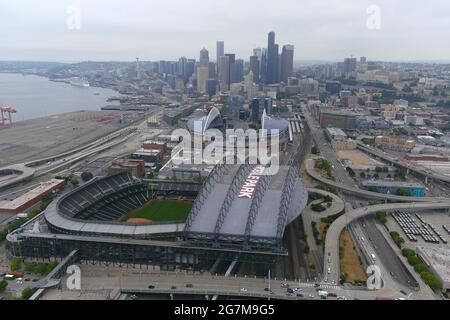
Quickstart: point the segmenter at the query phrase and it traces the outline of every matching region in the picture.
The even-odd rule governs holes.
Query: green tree
[[[399,188],[396,193],[399,196],[405,196],[409,197],[413,194],[411,194],[411,190],[403,188]]]
[[[4,292],[6,289],[8,285],[8,282],[4,280],[0,280],[0,293]]]
[[[408,262],[411,266],[414,266],[420,263],[421,262],[419,258],[418,257],[414,255],[415,256],[410,256],[407,258]]]
[[[21,299],[22,298],[24,300],[28,300],[37,290],[38,289],[26,288],[22,291]]]
[[[53,269],[57,267],[59,263],[57,261],[53,261],[47,264],[46,265],[46,274],[49,274]]]
[[[442,284],[438,278],[434,275],[427,271],[420,273],[420,275],[421,277],[430,288],[435,291],[443,289],[442,288]]]
[[[423,263],[419,263],[415,265],[414,264],[414,269],[417,273],[421,274],[420,273],[426,272],[428,271],[428,267]]]
[[[340,283],[342,284],[346,283],[348,278],[348,274],[344,272],[342,273],[341,274],[340,279]]]
[[[402,91],[406,93],[410,93],[414,91],[412,89],[409,85],[405,85],[402,90]]]
[[[10,261],[10,267],[11,271],[17,271],[21,269],[22,265],[22,261],[20,259],[14,258]]]
[[[81,179],[85,182],[86,182],[92,179],[93,178],[93,174],[90,172],[82,172],[81,175]]]
[[[402,251],[403,256],[407,257],[411,256],[415,256],[416,254],[414,250],[408,248],[404,248]]]
[[[407,169],[402,168],[398,169],[398,170],[395,175],[396,178],[400,178],[404,180],[405,180],[407,171],[405,170]]]
[[[311,150],[311,153],[317,155],[321,154],[320,153],[320,151],[318,147],[317,146],[313,146]]]
[[[376,217],[379,222],[383,224],[386,224],[387,222],[387,213],[385,212],[378,212],[377,214],[376,212]]]
[[[34,269],[34,273],[41,275],[45,275],[47,272],[47,265],[43,263],[40,263],[36,265]]]
[[[38,215],[42,212],[39,208],[34,208],[30,210],[27,215],[28,219],[32,219]]]
[[[326,210],[326,208],[321,205],[323,204],[312,204],[311,207],[312,210],[316,212],[322,212]]]
[[[405,241],[400,235],[398,232],[391,232],[390,234],[393,240],[399,248],[401,248]]]

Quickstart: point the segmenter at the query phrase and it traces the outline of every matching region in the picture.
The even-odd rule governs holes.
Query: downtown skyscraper
[[[222,56],[224,56],[225,53],[224,48],[224,42],[222,41],[217,41],[216,44],[216,65],[217,69],[216,71],[218,75],[220,72],[220,60]]]
[[[278,83],[279,65],[279,59],[278,46],[275,42],[275,32],[270,32],[268,35],[267,61],[266,81],[264,81],[268,84],[271,84]]]
[[[283,81],[286,85],[288,81],[288,78],[292,76],[293,72],[294,49],[294,45],[284,45],[282,50],[280,66],[280,81]]]
[[[225,51],[224,50],[224,42],[222,41],[217,41],[216,44],[216,63],[219,63],[220,61],[220,57],[222,57],[223,56]]]
[[[209,65],[209,53],[207,49],[203,48],[200,52],[200,56],[199,63],[201,67],[208,67]]]

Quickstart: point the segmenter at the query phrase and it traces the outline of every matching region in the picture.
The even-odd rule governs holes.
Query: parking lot
[[[444,226],[450,226],[450,217],[445,213],[409,213],[398,211],[392,214],[393,219],[389,219],[388,226],[391,231],[397,231],[403,236],[405,236],[405,241],[412,242],[418,244],[447,244],[449,240],[449,234],[444,228]]]

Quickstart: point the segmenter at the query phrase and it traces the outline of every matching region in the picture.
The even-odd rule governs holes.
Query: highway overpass
[[[310,176],[316,180],[325,184],[336,188],[353,195],[358,195],[364,198],[370,199],[389,200],[400,202],[428,202],[445,201],[447,198],[425,197],[414,197],[400,196],[373,192],[349,186],[326,178],[317,173],[314,167],[315,160],[319,158],[314,158],[312,159],[307,159],[305,163],[306,171]]]
[[[426,169],[415,166],[407,162],[391,156],[384,152],[379,150],[374,149],[365,145],[361,143],[358,143],[358,149],[371,154],[379,158],[395,165],[406,169],[422,176],[427,179],[431,179],[439,181],[450,184],[450,178],[449,176],[432,172]]]
[[[22,182],[31,180],[34,176],[35,170],[22,164],[11,165],[6,167],[0,168],[0,191],[16,184],[22,183]]]
[[[339,263],[339,241],[340,235],[346,226],[360,218],[381,212],[386,212],[403,209],[406,210],[427,210],[450,209],[450,200],[439,202],[424,202],[398,203],[384,204],[366,207],[357,208],[348,212],[344,215],[340,217],[334,222],[330,226],[327,232],[325,242],[324,257],[324,278],[329,282],[335,281],[337,284],[340,278]]]
[[[35,160],[25,163],[16,164],[0,168],[0,191],[21,183],[29,181],[32,179],[68,166],[80,161],[92,155],[99,153],[123,143],[135,132],[135,127],[122,129],[85,146],[80,147],[62,154],[57,155],[43,159]]]

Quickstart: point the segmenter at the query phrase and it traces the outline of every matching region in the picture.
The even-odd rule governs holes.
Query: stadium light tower
[[[1,117],[0,122],[2,126],[10,127],[12,124],[12,118],[11,114],[17,112],[16,110],[9,106],[1,106],[0,109]]]

